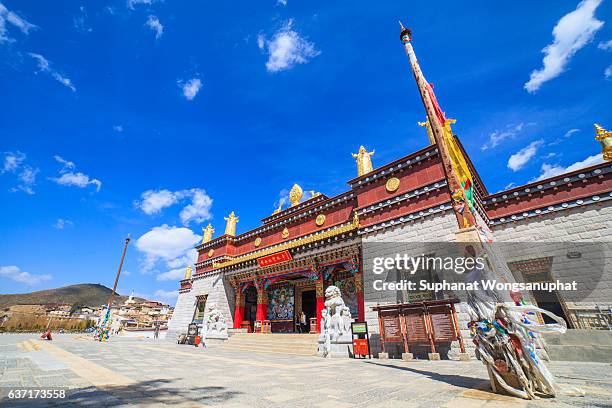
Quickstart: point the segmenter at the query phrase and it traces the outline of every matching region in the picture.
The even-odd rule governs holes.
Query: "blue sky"
[[[0,0],[0,214],[0,293],[13,293],[85,282],[112,285],[124,238],[129,232],[132,237],[119,293],[134,292],[173,303],[184,266],[193,260],[193,247],[208,221],[222,234],[225,216],[233,209],[240,218],[238,232],[255,227],[272,211],[294,182],[332,196],[348,189],[345,181],[357,175],[351,154],[362,144],[375,151],[374,166],[381,165],[426,146],[428,137],[417,124],[425,116],[399,37],[398,18],[414,30],[413,44],[427,79],[435,84],[437,97],[449,117],[457,119],[456,130],[490,192],[597,162],[600,145],[593,140],[593,122],[611,127],[612,43],[610,0],[516,2],[442,2],[354,1],[185,1],[125,0],[104,2]]]

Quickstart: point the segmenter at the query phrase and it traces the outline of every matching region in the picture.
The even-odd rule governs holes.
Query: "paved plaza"
[[[612,407],[612,365],[597,363],[552,363],[551,367],[563,387],[581,387],[587,394],[583,397],[562,396],[553,400],[526,401],[490,393],[485,368],[480,362],[436,361],[360,360],[342,359],[326,360],[315,357],[239,352],[214,348],[204,349],[157,340],[113,338],[110,343],[97,343],[84,335],[57,335],[52,342],[41,342],[32,335],[0,335],[0,392],[4,395],[0,405],[9,407],[34,406],[89,406],[96,407],[176,405],[190,407],[411,407],[557,407],[561,406]],[[65,389],[68,396],[62,400],[9,400],[6,396],[9,389],[30,388]]]

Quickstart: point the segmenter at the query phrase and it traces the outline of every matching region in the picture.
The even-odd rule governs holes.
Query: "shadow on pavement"
[[[448,374],[444,374],[402,366],[398,366],[390,364],[385,364],[372,361],[365,361],[364,363],[411,372],[417,374],[423,375],[433,380],[468,389],[473,389],[478,388],[484,383],[489,381],[476,377],[468,377],[460,375]]]
[[[139,382],[125,386],[109,386],[101,388],[91,387],[72,389],[68,390],[66,399],[44,400],[6,400],[0,401],[0,407],[8,406],[13,407],[68,407],[72,406],[111,407],[130,405],[155,406],[166,404],[170,405],[179,404],[202,404],[221,403],[227,401],[242,393],[228,390],[224,387],[215,386],[193,387],[176,387],[172,385],[172,380],[159,379]]]

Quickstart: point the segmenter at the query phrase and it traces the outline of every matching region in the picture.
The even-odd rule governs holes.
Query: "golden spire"
[[[192,270],[193,270],[191,265],[188,265],[186,269],[184,278],[185,280],[190,279],[191,279],[192,274]]]
[[[236,232],[236,225],[239,220],[239,219],[235,214],[233,211],[228,215],[230,216],[223,218],[226,220],[226,224],[225,235],[235,236]]]
[[[435,144],[435,139],[432,131],[431,126],[428,119],[427,118],[425,122],[417,122],[419,126],[423,127],[427,128],[426,129],[430,144],[431,145]]]
[[[210,223],[209,223],[206,228],[202,228],[203,235],[202,244],[206,243],[212,240],[213,235],[215,230],[214,229]]]
[[[598,124],[594,124],[595,132],[596,130],[596,135],[595,139],[601,143],[602,147],[602,151],[603,159],[607,161],[612,161],[612,131],[608,131]]]
[[[303,191],[301,187],[297,184],[294,184],[292,188],[289,193],[289,197],[291,202],[291,206],[295,206],[295,205],[299,204],[300,201],[303,195]]]
[[[359,150],[357,154],[352,154],[352,157],[356,159],[357,166],[358,172],[358,176],[362,176],[372,171],[373,169],[371,158],[372,155],[374,155],[375,151],[369,152],[368,153],[364,146],[360,146]]]

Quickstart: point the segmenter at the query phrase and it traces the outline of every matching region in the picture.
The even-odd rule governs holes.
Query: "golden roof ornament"
[[[355,210],[354,213],[352,224],[353,227],[357,228],[361,227],[360,226],[359,216],[357,210]]]
[[[289,193],[289,197],[291,202],[291,206],[296,206],[300,201],[303,195],[303,191],[301,187],[297,184],[294,184]]]
[[[192,273],[193,270],[191,265],[188,265],[186,269],[184,279],[186,280],[191,279]]]
[[[431,126],[428,119],[424,122],[417,122],[419,126],[427,128],[426,129],[429,140],[431,146],[435,144],[435,139],[432,131]]]
[[[202,244],[206,243],[212,240],[213,235],[215,230],[214,229],[210,223],[209,223],[206,228],[202,228],[203,234]]]
[[[239,219],[235,214],[233,211],[228,215],[230,216],[223,218],[226,220],[226,224],[225,235],[235,236],[236,232],[236,225],[239,220]]]
[[[357,166],[358,172],[358,176],[362,176],[372,171],[373,169],[371,158],[372,155],[374,155],[375,151],[369,152],[368,153],[364,146],[360,146],[359,150],[357,154],[352,154],[352,157],[356,159]]]
[[[596,130],[596,135],[595,139],[601,143],[602,147],[602,151],[603,159],[607,161],[612,161],[612,131],[608,131],[604,128],[598,124],[594,124],[595,132]]]
[[[311,190],[309,192],[310,194],[310,198],[313,198],[321,195],[321,193],[319,192],[314,191],[316,190]]]

